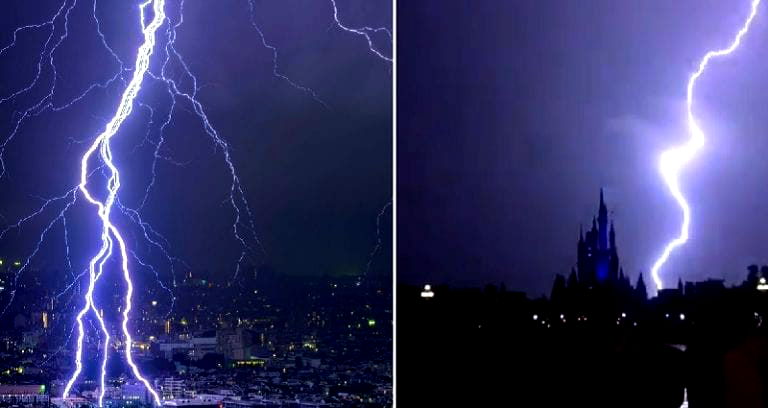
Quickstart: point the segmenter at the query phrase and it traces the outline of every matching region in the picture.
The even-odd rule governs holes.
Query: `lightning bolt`
[[[685,144],[665,150],[660,156],[659,165],[659,170],[671,194],[682,210],[683,218],[679,236],[667,244],[661,256],[656,260],[651,269],[651,274],[658,291],[663,288],[663,283],[659,274],[660,269],[666,262],[673,251],[677,248],[686,243],[689,237],[689,231],[691,216],[690,206],[680,188],[680,172],[695,156],[705,143],[705,134],[698,124],[693,108],[695,85],[706,69],[711,59],[728,55],[738,48],[744,35],[748,32],[762,0],[752,0],[750,13],[732,41],[726,48],[707,52],[700,61],[697,70],[688,78],[686,99],[687,115],[687,124],[690,137]]]
[[[376,218],[376,241],[375,245],[373,249],[369,255],[365,270],[361,280],[366,278],[369,274],[375,258],[379,251],[382,245],[381,228],[381,220],[387,211],[391,206],[393,202],[389,201],[382,207],[378,214]]]
[[[4,315],[14,300],[20,278],[40,251],[44,242],[58,226],[62,226],[67,272],[73,278],[61,292],[51,297],[58,305],[66,293],[70,293],[69,302],[81,298],[84,304],[78,303],[70,337],[76,336],[75,369],[67,381],[63,396],[68,398],[83,369],[83,348],[86,326],[101,334],[100,388],[99,405],[104,404],[106,367],[111,339],[103,312],[96,304],[94,293],[109,261],[119,255],[120,267],[126,287],[121,326],[126,347],[126,358],[134,376],[146,386],[156,404],[160,403],[159,397],[139,371],[131,353],[133,340],[128,326],[133,292],[132,272],[143,269],[154,274],[159,285],[169,293],[171,310],[176,296],[160,279],[158,268],[142,259],[134,248],[128,248],[123,236],[137,232],[136,237],[145,241],[150,250],[157,249],[168,263],[173,285],[176,286],[174,266],[187,264],[171,252],[169,241],[147,221],[145,209],[155,185],[157,163],[161,160],[177,166],[185,166],[165,152],[166,130],[173,125],[175,111],[183,109],[196,114],[205,136],[209,137],[216,152],[220,152],[231,177],[225,202],[233,211],[232,233],[243,251],[236,262],[235,278],[243,263],[265,252],[257,236],[252,213],[230,152],[231,147],[211,123],[198,96],[199,82],[182,55],[176,48],[176,37],[184,22],[184,0],[179,0],[176,17],[165,13],[165,0],[140,0],[139,11],[143,42],[139,45],[133,67],[110,46],[97,13],[97,0],[92,0],[91,19],[101,45],[112,59],[107,75],[64,99],[58,97],[57,82],[61,79],[55,62],[59,48],[69,37],[70,14],[84,0],[60,0],[45,21],[18,27],[13,31],[10,42],[0,45],[0,58],[29,34],[42,33],[39,50],[33,62],[32,79],[0,96],[0,106],[13,104],[16,111],[12,114],[9,132],[0,141],[0,181],[11,175],[6,167],[5,152],[27,122],[47,112],[59,112],[86,101],[90,94],[102,91],[109,92],[119,87],[121,97],[113,117],[104,119],[104,130],[97,136],[78,140],[70,138],[71,144],[84,145],[85,152],[81,158],[79,183],[71,185],[48,198],[41,198],[42,204],[0,230],[0,241],[12,230],[20,230],[35,219],[44,218],[44,223],[31,252],[23,259],[15,272],[10,298],[0,313],[0,317]],[[149,114],[146,135],[133,152],[146,145],[152,145],[153,156],[150,181],[141,200],[132,206],[118,197],[121,183],[120,172],[112,158],[111,138],[120,130],[122,123],[133,113],[134,105]],[[86,265],[73,265],[71,258],[68,213],[73,207],[87,203],[94,206],[100,221],[100,248]],[[385,61],[393,61],[374,45],[379,35],[387,35],[392,42],[392,34],[388,28],[351,28],[341,22],[335,0],[330,0],[333,10],[333,24],[339,29],[365,39],[372,54]],[[254,1],[247,0],[251,25],[257,30],[263,46],[272,52],[273,75],[324,104],[313,90],[286,76],[278,67],[278,49],[269,43],[256,23]],[[138,99],[144,83],[143,94],[151,93],[150,86],[154,81],[164,87],[170,99],[169,108],[155,107]],[[113,219],[114,211],[135,229],[119,231]],[[376,256],[380,242],[377,217],[377,245],[370,257]],[[150,67],[152,54],[158,54],[159,61]],[[94,188],[96,179],[101,182]]]
[[[128,264],[128,255],[124,240],[117,227],[111,222],[110,215],[120,187],[120,173],[113,161],[110,141],[125,120],[132,113],[134,101],[141,88],[145,75],[149,68],[150,60],[156,40],[155,35],[165,19],[164,0],[147,0],[139,6],[144,43],[138,49],[133,76],[123,93],[115,114],[107,124],[103,132],[96,137],[81,159],[81,168],[79,190],[88,202],[96,206],[102,225],[100,251],[89,261],[88,288],[85,294],[85,305],[77,315],[78,335],[75,359],[76,369],[67,383],[63,393],[63,398],[67,398],[83,367],[82,361],[84,332],[83,319],[86,313],[92,310],[104,335],[102,365],[101,363],[99,406],[103,406],[103,399],[105,392],[105,379],[110,337],[103,318],[96,308],[93,296],[96,283],[103,273],[104,264],[112,256],[116,240],[120,252],[121,268],[126,285],[125,304],[122,313],[122,329],[125,340],[125,356],[134,376],[147,388],[157,406],[161,405],[159,396],[149,383],[141,374],[132,357],[132,339],[128,325],[129,315],[132,308],[133,285]],[[99,158],[108,169],[109,177],[106,183],[108,193],[103,202],[98,199],[88,190],[89,161],[98,149]],[[145,8],[152,4],[153,18],[149,24],[145,24]]]
[[[355,28],[349,27],[345,25],[340,21],[338,8],[335,0],[330,0],[333,8],[333,19],[336,26],[343,31],[363,37],[367,42],[369,51],[381,59],[388,62],[393,62],[392,58],[387,56],[379,49],[375,45],[371,34],[383,32],[388,36],[391,42],[393,39],[392,32],[388,29],[384,27],[375,28],[366,26],[365,27]]]
[[[326,108],[329,108],[328,104],[320,98],[318,94],[312,89],[295,81],[283,73],[280,69],[278,63],[279,52],[278,48],[268,42],[264,32],[257,23],[255,11],[255,4],[254,0],[248,0],[248,6],[250,17],[250,23],[256,31],[263,47],[267,49],[272,53],[273,71],[274,76],[282,80],[295,89],[309,95],[317,102]],[[349,28],[340,21],[338,8],[335,0],[330,0],[333,12],[333,25],[343,31],[363,37],[367,41],[369,51],[379,58],[387,62],[392,62],[392,58],[387,56],[374,45],[372,34],[385,33],[391,43],[393,39],[391,31],[385,27],[379,27],[375,28],[366,26],[359,28]]]

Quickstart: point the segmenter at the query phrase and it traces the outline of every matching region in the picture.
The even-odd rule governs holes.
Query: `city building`
[[[122,399],[127,402],[132,401],[137,403],[146,405],[152,403],[152,397],[146,387],[141,382],[136,381],[126,383],[122,387]]]
[[[193,398],[188,399],[182,398],[168,400],[163,402],[163,406],[168,407],[200,408],[219,408],[221,401],[215,399]]]
[[[0,401],[5,405],[42,406],[47,406],[49,403],[49,396],[46,392],[46,385],[0,385]]]
[[[156,381],[156,387],[159,388],[160,393],[163,400],[170,400],[183,397],[184,395],[184,380],[173,377],[168,377],[160,381]]]
[[[252,354],[252,346],[255,344],[253,331],[241,328],[219,330],[217,333],[217,348],[218,352],[224,355],[228,360],[249,360]]]

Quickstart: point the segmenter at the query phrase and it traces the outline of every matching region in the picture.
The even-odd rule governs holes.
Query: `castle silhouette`
[[[552,300],[557,302],[584,296],[591,292],[621,296],[625,296],[642,300],[647,299],[647,292],[642,273],[639,275],[636,285],[632,287],[629,278],[624,272],[619,259],[614,223],[609,219],[603,191],[601,188],[597,218],[593,216],[591,229],[584,233],[581,227],[577,245],[577,261],[567,280],[560,274],[556,275],[552,291]]]

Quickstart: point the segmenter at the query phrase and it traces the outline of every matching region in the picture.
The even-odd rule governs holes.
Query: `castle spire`
[[[635,289],[636,296],[643,300],[647,300],[647,292],[646,285],[645,285],[642,272],[641,272],[638,278],[637,283]]]
[[[600,188],[600,209],[605,208],[604,197],[604,193],[603,188]]]
[[[604,192],[602,188],[600,190],[600,202],[598,216],[598,248],[602,250],[608,249],[608,221],[607,210],[604,199]]]

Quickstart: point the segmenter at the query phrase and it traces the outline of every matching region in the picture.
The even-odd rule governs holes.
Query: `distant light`
[[[431,285],[427,284],[425,285],[424,286],[424,291],[421,292],[421,297],[424,298],[432,298],[434,297],[434,293],[431,289]]]
[[[534,321],[538,320],[538,315],[536,314],[535,313],[532,317]]]
[[[669,318],[670,315],[667,313],[665,314],[665,318]]]
[[[155,300],[154,300],[151,302],[152,306],[157,306],[158,302]]]
[[[679,317],[681,321],[684,320],[685,320],[685,314],[681,313],[679,316]]]
[[[761,277],[760,279],[759,277],[759,283],[757,286],[757,290],[764,291],[768,290],[768,282],[765,277]]]
[[[560,319],[564,319],[564,317],[565,319],[564,314],[560,314]]]
[[[19,266],[21,265],[21,262],[19,261],[14,261],[13,265],[18,267]]]
[[[376,325],[376,321],[373,319],[369,319],[368,322],[368,326],[371,327],[375,326]]]
[[[622,318],[626,318],[626,316],[627,316],[625,312],[622,312],[621,315]]]

